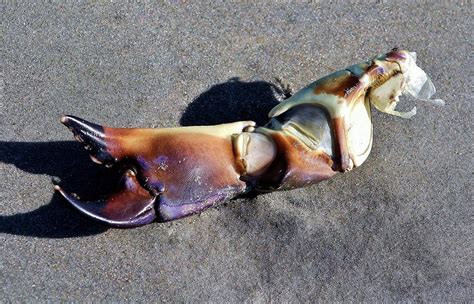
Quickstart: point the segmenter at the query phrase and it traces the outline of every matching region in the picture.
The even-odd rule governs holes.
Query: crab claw
[[[66,115],[61,118],[61,122],[71,130],[77,140],[84,144],[93,161],[108,166],[120,162],[123,167],[129,169],[125,175],[118,191],[107,199],[91,203],[82,202],[65,192],[57,185],[56,188],[72,205],[84,214],[111,225],[119,227],[132,227],[146,224],[156,219],[160,221],[168,221],[194,214],[247,191],[247,184],[240,179],[243,172],[241,161],[234,158],[233,140],[237,134],[254,131],[255,121],[244,121],[214,126],[204,126],[156,129],[124,128],[114,128],[98,125],[73,116]]]
[[[102,200],[91,202],[84,202],[72,195],[67,193],[58,185],[54,186],[55,190],[59,192],[71,205],[82,213],[100,222],[120,228],[127,228],[141,226],[152,222],[156,217],[154,206],[156,198],[152,195],[140,185],[133,171],[128,170],[122,178],[118,191],[107,198]]]

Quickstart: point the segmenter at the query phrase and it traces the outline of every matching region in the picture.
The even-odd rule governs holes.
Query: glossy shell
[[[394,50],[369,61],[348,67],[313,82],[271,110],[269,114],[270,121],[264,126],[256,127],[253,121],[244,121],[221,125],[160,129],[129,129],[104,127],[72,116],[64,116],[60,121],[74,133],[76,139],[83,143],[95,162],[114,167],[126,168],[124,175],[116,191],[107,198],[93,202],[83,202],[63,190],[59,185],[54,186],[76,209],[96,220],[118,227],[132,227],[146,224],[154,220],[167,221],[197,213],[216,204],[250,191],[266,191],[292,189],[313,184],[361,165],[367,158],[372,148],[373,134],[370,109],[372,104],[381,111],[407,118],[413,114],[397,112],[395,108],[401,94],[406,91],[419,99],[428,100],[434,91],[434,87],[423,71],[416,66],[413,53]]]

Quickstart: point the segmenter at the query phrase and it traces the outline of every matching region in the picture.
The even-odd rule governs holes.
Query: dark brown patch
[[[333,176],[336,172],[332,170],[332,166],[333,160],[324,152],[312,150],[295,138],[280,131],[275,131],[266,129],[274,141],[277,148],[277,154],[275,159],[267,171],[256,179],[256,186],[258,190],[291,189],[305,186],[319,182]]]
[[[348,71],[346,73],[336,78],[332,78],[318,85],[314,90],[314,94],[322,94],[320,93],[328,94],[332,94],[338,96],[343,97],[351,93],[359,82],[359,78]]]
[[[350,158],[348,148],[347,139],[347,135],[344,118],[333,118],[332,121],[335,138],[335,144],[337,156],[335,157],[340,161],[335,163],[335,169],[343,172],[349,169],[350,162]]]

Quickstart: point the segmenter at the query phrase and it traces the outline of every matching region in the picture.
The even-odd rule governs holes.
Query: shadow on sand
[[[0,162],[11,164],[24,171],[33,174],[43,174],[59,178],[61,184],[69,191],[77,192],[83,199],[95,199],[110,192],[119,178],[117,170],[110,170],[91,162],[86,152],[79,143],[72,141],[42,142],[10,142],[0,141]],[[213,86],[193,100],[181,117],[180,124],[184,126],[197,125],[210,125],[231,122],[241,120],[254,120],[260,125],[266,123],[269,110],[279,102],[278,96],[286,97],[285,92],[276,85],[264,81],[244,82],[234,77],[227,82]],[[0,233],[50,238],[61,238],[78,237],[97,234],[106,231],[107,227],[85,218],[66,204],[59,195],[54,194],[49,204],[43,206],[31,212],[16,214],[8,216],[0,215]],[[22,182],[18,181],[15,187],[24,187]],[[53,188],[51,184],[51,193]]]

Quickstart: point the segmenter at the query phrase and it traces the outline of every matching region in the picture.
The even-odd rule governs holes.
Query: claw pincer
[[[415,53],[394,50],[386,54],[329,75],[312,83],[272,109],[269,114],[270,120],[266,125],[257,128],[251,120],[219,125],[157,129],[142,129],[108,128],[71,116],[63,116],[60,121],[73,132],[76,139],[84,144],[93,161],[104,165],[125,168],[123,176],[116,191],[107,198],[94,202],[82,202],[74,196],[67,194],[60,186],[54,186],[74,208],[97,220],[118,227],[131,227],[143,225],[155,220],[168,221],[194,214],[219,203],[251,191],[261,192],[290,189],[313,184],[361,165],[369,155],[372,145],[371,105],[383,112],[407,118],[414,115],[414,110],[407,113],[396,112],[395,107],[402,93],[407,93],[420,100],[429,100],[436,90],[424,72],[415,63]],[[433,100],[440,105],[443,100]]]

